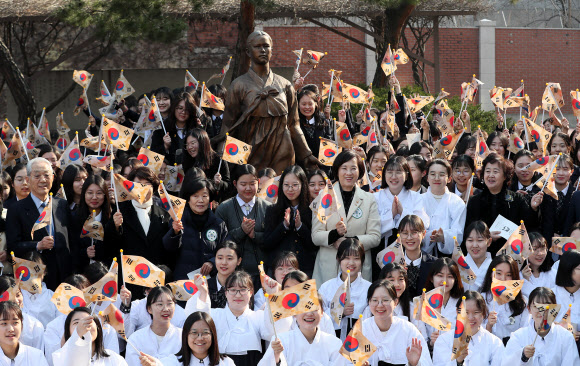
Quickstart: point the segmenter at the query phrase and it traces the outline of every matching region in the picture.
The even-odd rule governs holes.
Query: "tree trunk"
[[[248,70],[250,66],[250,59],[246,52],[246,42],[248,37],[254,30],[255,6],[250,1],[242,0],[240,6],[240,17],[238,21],[238,35],[232,75],[232,81],[239,76],[245,74]]]
[[[382,18],[376,20],[375,27],[382,27],[379,29],[375,28],[375,31],[383,36],[383,42],[376,42],[376,52],[375,56],[377,63],[377,67],[373,81],[373,86],[382,87],[387,85],[387,79],[380,65],[389,44],[391,45],[391,50],[395,51],[398,47],[401,32],[408,18],[416,6],[409,1],[403,1],[398,7],[386,9]]]
[[[24,76],[15,62],[8,48],[2,39],[0,39],[0,66],[1,64],[0,71],[10,91],[17,106],[18,112],[18,124],[21,128],[26,126],[27,118],[34,116],[36,106],[36,102],[33,94],[29,86],[25,80]]]

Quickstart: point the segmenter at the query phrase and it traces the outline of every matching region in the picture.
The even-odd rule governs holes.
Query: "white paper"
[[[412,134],[406,134],[406,138],[408,142],[410,148],[413,143],[422,141],[421,140],[421,136],[420,133],[416,133]]]
[[[507,241],[513,232],[517,230],[519,226],[507,219],[501,215],[498,215],[496,219],[490,228],[490,232],[499,231],[501,232],[501,237],[505,238]]]
[[[194,280],[194,278],[196,274],[200,274],[201,268],[201,267],[197,269],[188,273],[187,275],[189,280]],[[209,274],[205,276],[206,278],[206,280],[208,280],[212,277]]]

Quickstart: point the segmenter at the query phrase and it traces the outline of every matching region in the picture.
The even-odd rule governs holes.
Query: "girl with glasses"
[[[126,360],[129,366],[136,366],[143,365],[141,359],[147,359],[143,354],[160,359],[177,353],[181,348],[181,343],[182,329],[178,328],[170,323],[175,311],[175,298],[172,292],[169,288],[163,286],[153,288],[147,297],[147,301],[146,308],[152,319],[151,325],[136,331],[129,337],[129,341],[138,349],[136,350],[130,346],[127,347]]]
[[[423,251],[438,257],[442,254],[448,255],[452,254],[455,242],[454,236],[459,243],[462,241],[466,215],[466,206],[462,199],[448,190],[447,185],[451,179],[451,166],[446,160],[440,159],[436,159],[427,164],[427,179],[429,183],[429,187],[426,193],[421,196],[423,200],[423,206],[429,216],[429,223],[427,229],[427,235],[424,240]]]

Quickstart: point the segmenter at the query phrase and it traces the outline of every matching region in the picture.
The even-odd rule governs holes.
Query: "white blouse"
[[[482,285],[484,281],[484,279],[492,260],[490,252],[486,252],[486,257],[479,268],[469,253],[465,257],[465,261],[470,267],[473,271],[476,276],[476,278],[473,284],[469,284],[463,281],[463,286],[465,291],[471,290],[478,292]]]
[[[531,321],[528,325],[514,332],[507,344],[501,366],[549,366],[553,365],[572,366],[580,366],[580,361],[578,351],[573,335],[569,331],[558,325],[554,324],[547,335],[543,338],[538,336],[534,344],[535,350],[534,356],[525,363],[521,361],[521,358],[524,347],[532,344],[537,334]]]
[[[156,366],[184,366],[184,364],[178,360],[177,356],[173,355],[164,358],[160,360],[157,360]],[[208,356],[202,360],[200,360],[192,356],[188,366],[210,366],[210,360]],[[235,366],[234,362],[230,358],[226,356],[215,366]]]
[[[529,280],[525,279],[522,273],[520,271],[520,278],[524,279],[524,283],[523,287],[521,291],[524,296],[528,297],[533,290],[538,287],[554,288],[555,286],[556,271],[551,270],[546,272],[540,272],[539,277],[536,278],[532,273]]]
[[[554,286],[552,289],[556,296],[557,304],[562,304],[561,310],[556,318],[556,321],[559,322],[567,311],[570,303],[572,304],[571,311],[571,317],[570,315],[571,322],[576,324],[580,323],[580,289],[574,293],[569,293],[564,287],[558,286]]]
[[[53,364],[61,366],[79,366],[83,365],[100,366],[127,366],[127,363],[124,358],[112,350],[106,349],[104,350],[110,357],[98,358],[91,356],[92,348],[90,337],[81,338],[75,330],[62,348],[53,353],[52,356]]]
[[[370,366],[377,366],[379,361],[382,361],[394,364],[407,364],[406,349],[411,346],[413,338],[417,338],[421,342],[422,348],[422,352],[418,366],[430,366],[432,363],[428,348],[424,338],[413,324],[394,316],[389,330],[385,332],[381,332],[376,323],[374,316],[363,321],[362,329],[366,338],[377,347],[376,351],[368,360]]]
[[[482,325],[479,330],[471,339],[468,345],[468,355],[464,361],[464,366],[500,366],[503,356],[504,350],[504,346],[501,340],[496,336],[488,332]],[[438,337],[435,343],[433,353],[433,366],[457,366],[456,360],[451,361],[452,352],[454,337],[454,331],[444,333]]]
[[[309,343],[300,330],[296,329],[289,332],[279,334],[279,338],[284,349],[280,357],[281,365],[294,366],[318,366],[335,365],[339,366],[348,364],[346,359],[338,353],[343,343],[335,336],[318,330],[313,342]],[[276,364],[273,349],[269,346],[258,366],[270,366]]]
[[[491,293],[481,293],[486,302],[487,306],[489,312],[496,311],[497,313],[497,321],[492,329],[492,333],[501,339],[512,336],[511,334],[521,328],[526,326],[529,317],[529,313],[526,306],[521,314],[514,317],[508,303],[500,305],[494,300]],[[524,301],[527,305],[527,297],[524,296]],[[487,325],[487,320],[484,320],[483,326]]]
[[[458,242],[461,243],[463,239],[463,234],[466,217],[466,206],[463,200],[458,196],[452,193],[445,187],[445,192],[442,198],[438,201],[431,192],[431,188],[428,188],[427,192],[421,195],[423,202],[423,207],[429,217],[429,224],[425,226],[428,229],[423,242],[422,250],[430,254],[436,254],[435,247],[436,243],[438,250],[445,254],[453,254],[454,242],[453,237],[456,237]],[[444,243],[439,242],[435,243],[430,241],[431,232],[441,229],[443,230],[444,236]]]
[[[23,297],[23,311],[31,315],[42,323],[44,327],[61,314],[51,300],[54,292],[46,287],[46,283],[42,282],[42,292],[38,294],[33,294],[25,290],[21,290]]]
[[[318,290],[323,299],[323,306],[326,314],[330,316],[335,329],[341,329],[341,339],[346,338],[347,323],[346,316],[342,319],[341,324],[335,324],[332,319],[330,310],[332,301],[337,291],[345,282],[341,279],[341,273],[339,273],[337,277],[322,284]],[[348,317],[351,318],[358,319],[359,315],[362,314],[367,304],[367,293],[371,283],[358,275],[355,281],[351,282],[350,295],[351,297],[349,301],[354,304],[354,313]]]
[[[143,328],[133,333],[129,339],[129,340],[139,351],[156,358],[163,358],[176,353],[181,349],[181,343],[182,329],[171,325],[170,326],[166,333],[161,339],[152,331],[150,327]],[[126,361],[129,366],[141,366],[141,362],[139,360],[139,353],[131,346],[127,344],[126,353]]]
[[[381,237],[386,238],[390,237],[394,228],[398,228],[400,220],[406,216],[412,214],[419,216],[423,221],[425,227],[429,227],[429,215],[427,214],[423,205],[423,200],[420,193],[405,189],[404,186],[401,191],[397,196],[403,207],[403,213],[398,215],[393,218],[392,207],[394,196],[390,191],[389,188],[381,189],[379,192],[373,193],[378,209],[381,222]],[[381,250],[385,248],[380,245]]]
[[[29,314],[23,313],[22,331],[20,341],[24,344],[33,347],[42,351],[44,351],[44,341],[43,337],[44,333],[44,328],[42,324],[35,318]]]
[[[152,322],[151,316],[146,309],[146,298],[142,299],[136,300],[131,303],[131,310],[129,314],[122,314],[125,322],[125,329],[126,337],[130,337],[137,330],[150,326]],[[182,328],[186,318],[185,312],[183,308],[176,304],[174,314],[171,320],[171,324],[178,328]]]
[[[43,352],[35,348],[20,343],[19,346],[18,352],[14,360],[14,364],[4,353],[0,347],[0,366],[49,366]]]

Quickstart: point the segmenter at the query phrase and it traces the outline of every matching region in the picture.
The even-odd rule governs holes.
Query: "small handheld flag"
[[[104,230],[103,226],[101,222],[95,219],[96,215],[96,211],[94,209],[85,222],[81,231],[80,238],[89,237],[95,240],[104,241]]]
[[[355,366],[361,366],[376,352],[377,348],[363,335],[362,326],[362,315],[360,315],[358,320],[353,327],[344,341],[339,353],[351,362]]]
[[[42,279],[45,273],[46,266],[42,264],[15,257],[14,252],[11,252],[12,260],[12,264],[14,269],[15,277],[21,274],[20,279],[20,287],[25,290],[31,293],[42,293]]]
[[[194,295],[198,292],[198,288],[195,284],[193,280],[182,280],[168,283],[167,282],[166,286],[170,287],[173,293],[177,300],[182,301],[186,301],[190,299]]]
[[[108,273],[104,275],[101,279],[92,285],[84,289],[83,292],[85,299],[87,303],[91,302],[106,301],[116,301],[117,297],[117,291],[118,285],[117,281],[118,277],[118,264],[115,257],[113,263]]]
[[[467,314],[465,301],[467,297],[463,296],[462,298],[462,302],[458,309],[456,321],[455,326],[455,330],[453,342],[452,354],[451,361],[455,360],[467,348],[472,336],[472,331]]]
[[[73,310],[78,307],[86,307],[87,305],[86,300],[85,302],[83,291],[67,283],[62,282],[58,287],[52,296],[51,301],[57,308],[60,313],[67,315]]]
[[[386,265],[390,263],[397,263],[401,265],[405,265],[405,256],[402,245],[400,241],[400,237],[398,234],[396,241],[379,252],[376,257],[376,261],[381,269]]]
[[[313,311],[318,309],[320,305],[319,303],[315,280],[310,280],[303,283],[298,284],[281,291],[269,297],[269,305],[271,310],[272,316],[275,321],[291,316],[307,312]]]
[[[138,256],[122,255],[122,269],[124,282],[150,288],[165,285],[165,273],[161,269],[154,265],[145,258]]]
[[[247,164],[248,159],[251,152],[252,146],[232,137],[227,134],[224,150],[222,154],[222,159],[229,162],[240,165]]]

